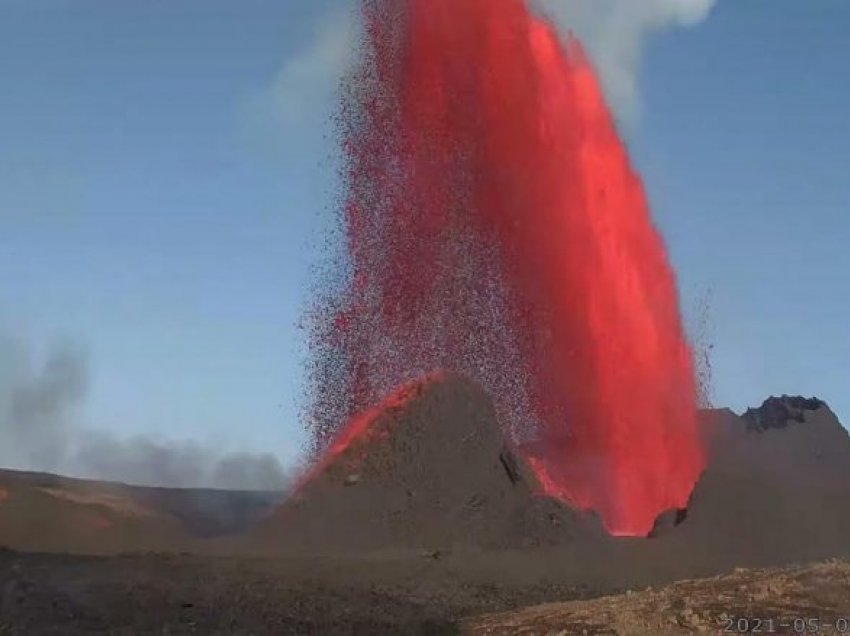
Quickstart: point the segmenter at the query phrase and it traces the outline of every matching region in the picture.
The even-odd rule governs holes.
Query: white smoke
[[[341,79],[355,55],[358,22],[356,12],[352,10],[337,10],[323,15],[315,24],[306,27],[310,34],[305,45],[288,56],[266,86],[246,98],[241,114],[250,128],[264,136],[270,131],[287,133],[308,130],[321,131],[332,115],[336,106],[335,97]]]
[[[640,113],[640,70],[647,42],[652,36],[669,29],[694,26],[707,18],[717,0],[529,0],[539,13],[551,19],[563,33],[573,32],[581,39],[599,75],[609,103],[620,121],[634,121]],[[285,125],[303,125],[332,109],[334,92],[354,53],[357,34],[355,10],[337,10],[326,15],[314,25],[312,39],[285,61],[265,93],[266,108],[274,110],[277,120]],[[354,1],[349,3],[349,9],[359,5]]]
[[[352,56],[355,39],[355,15],[351,12],[340,11],[330,14],[316,26],[310,45],[287,60],[272,83],[271,94],[280,116],[288,121],[293,122],[328,108],[327,102],[333,95],[337,80],[345,70]]]
[[[542,14],[550,18],[563,32],[572,31],[581,39],[599,75],[609,103],[620,120],[631,121],[640,114],[640,75],[643,56],[649,38],[668,29],[694,26],[707,18],[716,0],[533,0]]]

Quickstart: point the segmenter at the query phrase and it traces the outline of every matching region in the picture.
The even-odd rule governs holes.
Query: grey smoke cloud
[[[88,387],[84,353],[67,343],[58,343],[47,356],[41,369],[33,369],[33,356],[22,342],[4,335],[0,340],[0,439],[0,461],[9,466],[56,466],[62,462],[68,446],[68,419]]]
[[[257,454],[240,452],[218,453],[212,449],[191,441],[163,443],[146,437],[133,437],[123,441],[101,431],[90,431],[80,442],[73,459],[79,466],[98,478],[144,485],[165,485],[175,487],[205,487],[247,490],[280,490],[287,484],[284,472],[277,458],[269,453]]]
[[[21,340],[0,334],[0,467],[48,471],[78,476],[127,482],[132,484],[179,487],[206,487],[253,490],[281,490],[287,486],[288,476],[275,456],[269,453],[227,452],[191,441],[171,441],[140,437],[123,438],[110,432],[80,426],[81,412],[89,386],[88,359],[84,348],[69,342],[58,342],[47,351],[41,364]]]

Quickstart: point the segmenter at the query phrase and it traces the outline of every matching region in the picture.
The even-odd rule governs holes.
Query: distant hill
[[[282,493],[271,492],[231,491],[204,489],[179,489],[135,486],[117,483],[70,478],[44,473],[0,470],[0,544],[16,549],[107,554],[124,551],[172,550],[179,551],[201,549],[209,540],[239,532],[255,524],[281,501]]]

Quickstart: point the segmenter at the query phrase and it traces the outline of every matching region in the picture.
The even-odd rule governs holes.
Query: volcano
[[[505,436],[497,420],[493,402],[477,384],[460,376],[437,373],[399,388],[377,406],[355,418],[342,428],[321,460],[304,476],[295,493],[258,532],[282,549],[298,552],[358,551],[399,547],[434,549],[468,546],[495,548],[556,544],[600,535],[589,518],[546,495],[535,474]]]
[[[531,463],[538,448],[516,449],[497,420],[495,404],[478,384],[461,376],[439,373],[403,386],[342,428],[318,463],[303,478],[295,493],[251,535],[250,542],[271,552],[325,554],[401,549],[454,550],[486,549],[490,555],[506,548],[545,546],[557,548],[566,569],[561,577],[597,576],[607,585],[629,580],[650,581],[712,573],[739,566],[772,566],[850,554],[850,437],[828,406],[820,400],[791,397],[771,398],[740,416],[727,409],[706,410],[700,413],[700,431],[709,462],[686,505],[660,513],[646,539],[610,537],[597,518],[548,495]]]
[[[346,254],[331,280],[344,281],[340,289],[320,289],[313,327],[313,406],[307,419],[317,450],[324,450],[336,431],[398,387],[436,368],[470,377],[493,396],[499,418],[517,444],[534,440],[541,451],[530,465],[549,494],[577,508],[596,512],[612,535],[646,535],[660,511],[685,504],[705,461],[697,430],[695,382],[691,354],[680,319],[675,279],[661,236],[654,227],[641,180],[632,167],[590,63],[577,39],[560,40],[552,25],[533,14],[523,0],[363,0],[361,60],[344,88],[339,118],[345,196],[339,207]]]

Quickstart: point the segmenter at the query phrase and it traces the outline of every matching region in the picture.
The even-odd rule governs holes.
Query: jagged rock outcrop
[[[762,431],[772,428],[783,428],[793,422],[804,423],[806,419],[806,412],[815,411],[825,406],[825,402],[815,397],[807,398],[799,396],[790,396],[784,395],[780,397],[772,396],[766,399],[759,408],[749,408],[742,416],[751,430]]]

